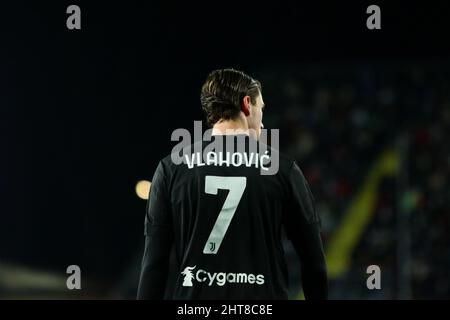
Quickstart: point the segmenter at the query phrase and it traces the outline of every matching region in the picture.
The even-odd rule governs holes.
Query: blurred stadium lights
[[[151,182],[146,180],[140,180],[142,181],[138,181],[135,188],[136,193],[138,197],[144,200],[146,200],[149,198],[149,194],[151,185]]]
[[[399,135],[397,142],[397,149],[399,153],[399,159],[400,163],[397,178],[398,195],[397,196],[397,214],[398,216],[396,225],[398,237],[397,246],[397,263],[398,283],[397,298],[405,300],[412,298],[412,290],[411,267],[412,263],[411,254],[411,214],[414,207],[413,202],[416,202],[417,197],[414,197],[414,193],[409,191],[408,163],[409,138],[407,132]]]
[[[329,269],[329,274],[332,279],[336,278],[348,271],[351,261],[351,257],[355,247],[357,246],[364,231],[372,219],[378,194],[378,189],[383,177],[396,174],[399,167],[399,156],[397,150],[388,149],[383,152],[370,171],[360,191],[351,203],[338,228],[327,247],[327,262]]]
[[[63,269],[61,272],[38,270],[18,265],[7,263],[0,263],[0,300],[5,299],[38,299],[42,300],[47,299],[97,299],[114,298],[113,292],[109,292],[105,286],[94,283],[89,279],[82,278],[82,286],[80,290],[69,290],[67,287],[67,275]]]
[[[66,286],[66,277],[60,276],[45,272],[35,271],[28,268],[4,264],[0,264],[0,287],[13,290],[25,290],[30,288],[55,290],[63,288],[67,289]]]
[[[42,299],[46,298],[50,299],[62,297],[70,293],[66,285],[66,278],[63,274],[59,275],[53,273],[33,270],[25,267],[1,263],[0,266],[0,299],[28,299],[38,297]]]

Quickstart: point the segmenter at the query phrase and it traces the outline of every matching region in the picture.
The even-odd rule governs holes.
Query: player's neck
[[[213,125],[212,131],[212,135],[229,135],[244,134],[249,135],[249,128],[247,122],[240,118],[239,118],[235,120],[222,120]]]

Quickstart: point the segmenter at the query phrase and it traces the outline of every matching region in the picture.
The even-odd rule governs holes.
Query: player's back
[[[211,143],[205,142],[192,147],[185,163],[175,165],[169,156],[162,161],[174,233],[174,244],[176,265],[171,268],[176,273],[171,286],[174,290],[169,294],[172,299],[287,299],[287,271],[282,244],[282,225],[283,213],[289,192],[288,177],[293,161],[280,155],[278,173],[264,176],[262,167],[264,154],[258,144],[259,152],[254,153],[249,146],[251,138],[245,137],[246,143],[243,152],[234,152],[228,148],[223,153],[213,152],[209,154],[203,152]],[[273,157],[275,152],[269,148],[269,155]],[[225,136],[217,136],[213,139],[225,139]]]

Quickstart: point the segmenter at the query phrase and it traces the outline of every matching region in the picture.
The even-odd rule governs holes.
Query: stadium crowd
[[[450,236],[448,232],[450,225],[450,142],[450,66],[445,63],[393,63],[370,64],[316,65],[288,69],[280,68],[262,72],[263,93],[268,107],[265,117],[265,127],[281,128],[281,150],[297,159],[311,186],[322,221],[324,243],[326,247],[372,166],[382,151],[389,147],[393,148],[404,157],[396,174],[383,178],[378,186],[374,214],[352,253],[351,264],[345,275],[330,280],[330,298],[357,299],[425,299],[450,297]],[[380,265],[382,272],[382,290],[368,290],[366,286],[366,267],[372,264]],[[296,281],[300,278],[291,267],[291,277]]]

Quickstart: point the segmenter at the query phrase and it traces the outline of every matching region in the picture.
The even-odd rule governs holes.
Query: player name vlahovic
[[[196,166],[234,166],[238,167],[244,165],[247,167],[251,167],[260,168],[263,170],[268,171],[269,169],[268,165],[270,161],[270,156],[267,150],[264,154],[260,154],[256,152],[236,152],[221,151],[217,152],[208,152],[204,157],[202,152],[198,152],[190,154],[191,155],[185,154],[184,156],[184,160],[190,170]]]
[[[268,130],[262,129],[258,140],[251,131],[242,133],[227,129],[226,134],[213,134],[212,130],[208,129],[202,135],[202,128],[201,121],[194,121],[194,140],[187,129],[177,129],[172,133],[171,141],[179,141],[179,143],[173,147],[171,155],[171,160],[173,164],[178,165],[182,163],[187,165],[190,170],[195,167],[208,166],[214,166],[239,167],[241,166],[259,168],[261,175],[273,175],[277,174],[279,167],[279,133],[277,129]],[[270,147],[268,142],[270,139]]]

